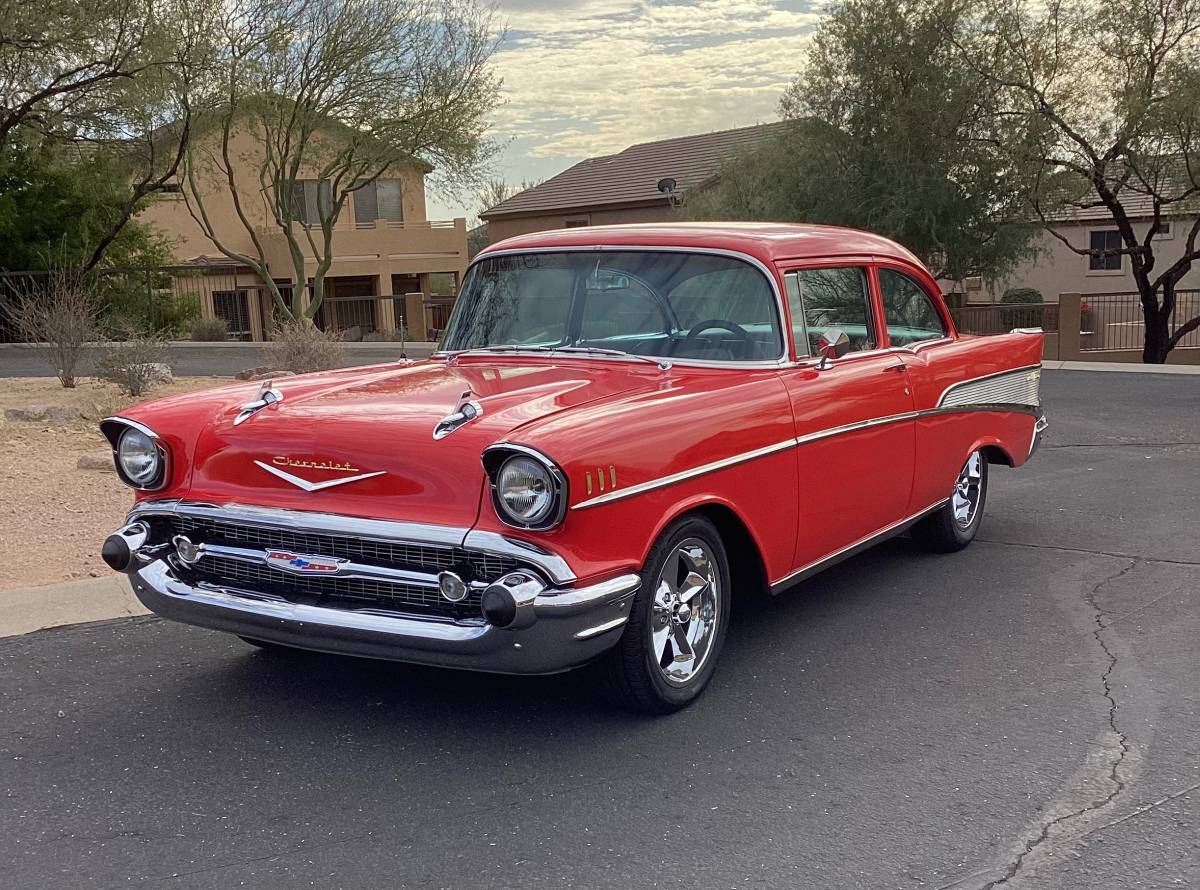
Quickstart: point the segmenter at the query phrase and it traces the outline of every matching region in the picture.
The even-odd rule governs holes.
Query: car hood
[[[218,410],[196,442],[188,498],[215,503],[240,503],[467,527],[475,522],[486,481],[480,457],[485,447],[511,437],[523,425],[581,405],[654,385],[657,374],[619,362],[604,361],[465,357],[453,364],[442,360],[382,366],[278,380],[275,384],[284,400],[259,411],[240,424],[233,423],[246,399],[241,397]],[[481,415],[438,441],[432,437],[436,424],[455,410],[466,393],[484,409]]]

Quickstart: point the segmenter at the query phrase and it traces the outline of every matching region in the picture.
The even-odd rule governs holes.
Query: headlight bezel
[[[558,465],[544,453],[528,446],[506,443],[489,447],[484,452],[482,460],[488,477],[493,506],[497,516],[505,525],[522,530],[547,530],[560,525],[565,516],[568,500],[568,484],[566,475]],[[548,509],[531,520],[527,520],[510,512],[500,490],[500,481],[503,470],[512,461],[519,459],[530,460],[544,472],[548,481],[551,500]]]
[[[169,449],[158,434],[144,424],[122,417],[108,417],[100,423],[101,432],[110,443],[117,475],[124,484],[138,491],[153,491],[162,489],[167,485],[171,474],[171,455]],[[146,437],[157,452],[158,459],[154,474],[144,483],[133,478],[126,472],[121,459],[121,445],[126,435],[130,430]]]

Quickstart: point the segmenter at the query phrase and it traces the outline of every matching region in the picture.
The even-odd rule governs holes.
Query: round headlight
[[[500,468],[496,478],[496,489],[499,505],[509,518],[522,525],[536,525],[547,519],[554,509],[557,495],[550,471],[538,461],[524,455],[518,455],[507,459]]]
[[[162,457],[158,448],[149,435],[135,428],[128,428],[121,435],[118,443],[117,456],[122,470],[127,479],[136,486],[145,487],[154,483],[161,470]]]

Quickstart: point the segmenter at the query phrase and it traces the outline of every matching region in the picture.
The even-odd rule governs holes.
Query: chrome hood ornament
[[[433,439],[439,440],[449,435],[463,425],[483,415],[483,406],[478,402],[470,398],[473,394],[472,390],[468,389],[461,394],[455,411],[440,420],[436,425],[433,432]]]
[[[283,394],[272,386],[272,380],[265,380],[260,388],[258,399],[243,406],[233,422],[235,426],[241,424],[260,410],[283,401]]]

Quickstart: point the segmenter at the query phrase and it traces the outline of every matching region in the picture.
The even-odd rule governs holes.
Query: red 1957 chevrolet
[[[126,524],[104,542],[105,561],[128,574],[142,603],[164,617],[233,633],[263,647],[285,646],[486,671],[545,674],[589,664],[602,690],[623,705],[655,713],[676,710],[699,695],[716,669],[734,596],[781,591],[876,542],[907,530],[921,548],[953,552],[974,539],[984,510],[990,464],[1021,465],[1031,455],[1046,424],[1039,406],[1040,332],[978,337],[957,334],[933,279],[910,252],[879,236],[836,228],[774,224],[705,224],[570,229],[518,237],[487,248],[470,266],[440,350],[428,359],[283,378],[151,401],[101,423],[121,476],[138,498]]]

